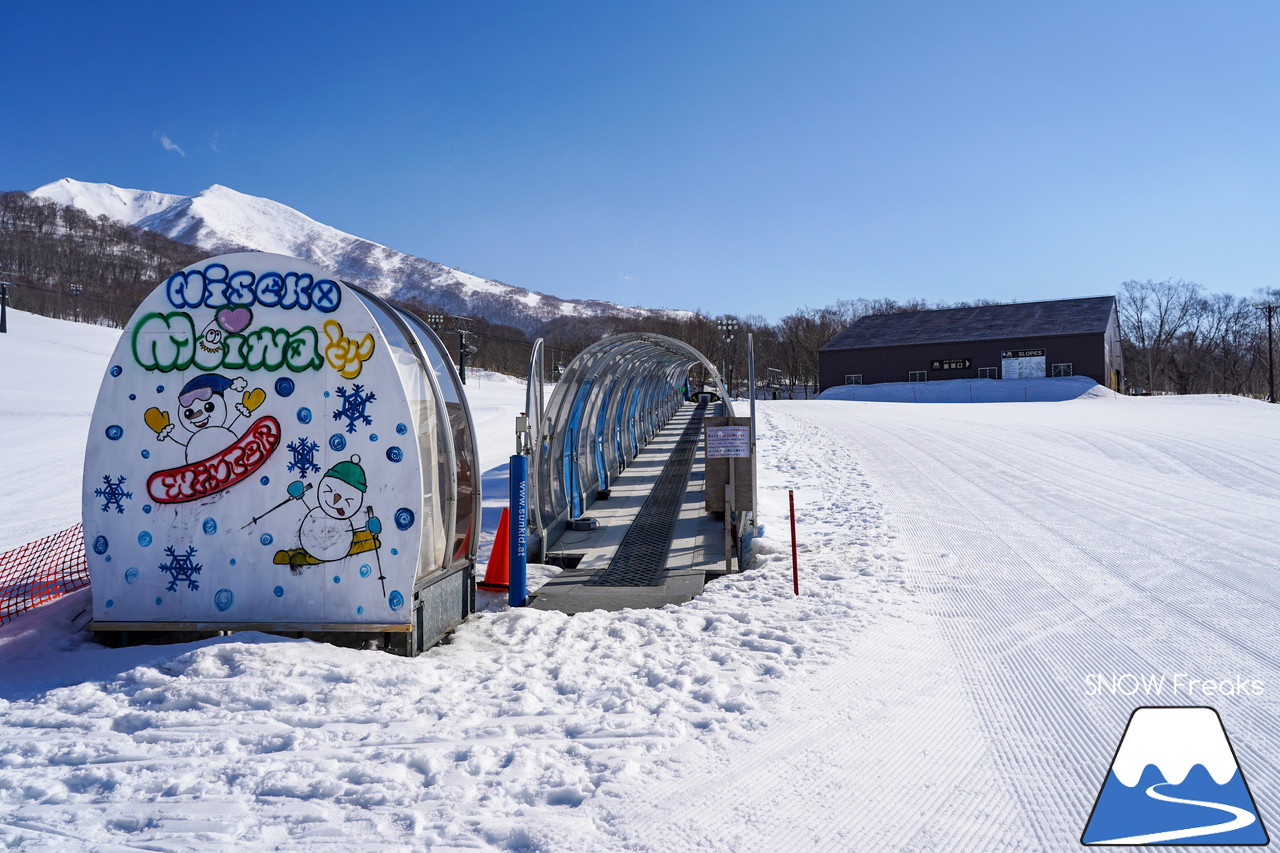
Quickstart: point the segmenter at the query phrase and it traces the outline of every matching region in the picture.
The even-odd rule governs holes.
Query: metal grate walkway
[[[707,404],[701,402],[695,409],[656,482],[609,564],[593,575],[587,584],[595,586],[657,586],[662,583],[675,525],[680,512],[698,445]]]

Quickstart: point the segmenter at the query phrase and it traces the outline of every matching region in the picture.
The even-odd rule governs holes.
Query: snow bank
[[[958,379],[937,381],[834,386],[821,393],[817,399],[873,402],[938,403],[1056,402],[1078,399],[1111,399],[1118,396],[1086,376],[1055,378],[1003,380],[979,379]]]

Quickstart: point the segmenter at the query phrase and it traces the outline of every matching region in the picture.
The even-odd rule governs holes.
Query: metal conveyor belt
[[[661,584],[671,546],[675,524],[680,512],[700,437],[707,404],[703,402],[698,404],[650,493],[608,565],[597,572],[587,583],[596,586],[657,586]]]

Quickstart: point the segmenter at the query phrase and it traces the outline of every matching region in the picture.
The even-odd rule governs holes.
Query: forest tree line
[[[1280,289],[1257,290],[1248,297],[1210,292],[1200,285],[1182,280],[1144,281],[1124,281],[1116,292],[1128,392],[1146,394],[1224,393],[1266,398],[1269,392],[1268,330],[1263,305],[1280,305]],[[785,397],[810,396],[818,384],[818,349],[862,316],[998,303],[987,300],[968,303],[929,303],[922,300],[862,299],[841,300],[821,308],[801,308],[773,323],[757,315],[659,315],[646,320],[603,318],[566,318],[549,323],[540,332],[549,350],[569,357],[605,335],[631,331],[663,334],[691,344],[721,368],[727,382],[741,391],[747,379],[746,341],[750,332],[754,349],[757,384],[779,386]],[[493,368],[522,375],[529,360],[512,351],[512,362],[493,361]],[[735,321],[738,327],[729,341],[721,330],[720,322]],[[1280,341],[1273,341],[1271,355],[1280,357]]]
[[[724,372],[726,381],[742,392],[747,382],[747,338],[753,338],[757,383],[786,396],[809,396],[817,388],[819,348],[861,316],[995,303],[931,303],[916,299],[844,299],[820,308],[801,308],[772,323],[758,315],[708,315],[701,312],[657,312],[647,318],[564,317],[528,328],[490,322],[481,317],[455,318],[427,303],[412,300],[402,306],[427,319],[445,315],[435,325],[456,359],[463,337],[476,351],[468,356],[468,365],[518,376],[526,375],[533,338],[544,338],[547,380],[588,345],[612,333],[645,332],[675,337],[703,353]],[[169,274],[206,256],[207,251],[146,231],[18,192],[0,193],[0,279],[19,285],[9,289],[9,305],[35,314],[122,327],[142,299]],[[1265,397],[1268,392],[1267,319],[1259,306],[1280,303],[1280,288],[1257,290],[1248,297],[1210,292],[1200,284],[1181,280],[1131,281],[1121,283],[1117,292],[1128,389],[1140,393],[1223,393]],[[721,327],[726,321],[737,324],[730,340]]]
[[[123,327],[140,301],[170,274],[206,256],[204,250],[100,216],[95,218],[77,208],[31,197],[21,192],[0,192],[0,279],[18,285],[9,289],[9,305],[41,315]]]

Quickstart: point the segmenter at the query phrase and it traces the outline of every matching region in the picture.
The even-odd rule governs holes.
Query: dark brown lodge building
[[[819,382],[822,390],[836,385],[974,378],[1009,379],[1082,375],[1118,391],[1124,376],[1116,298],[1108,296],[863,316],[819,350]]]

